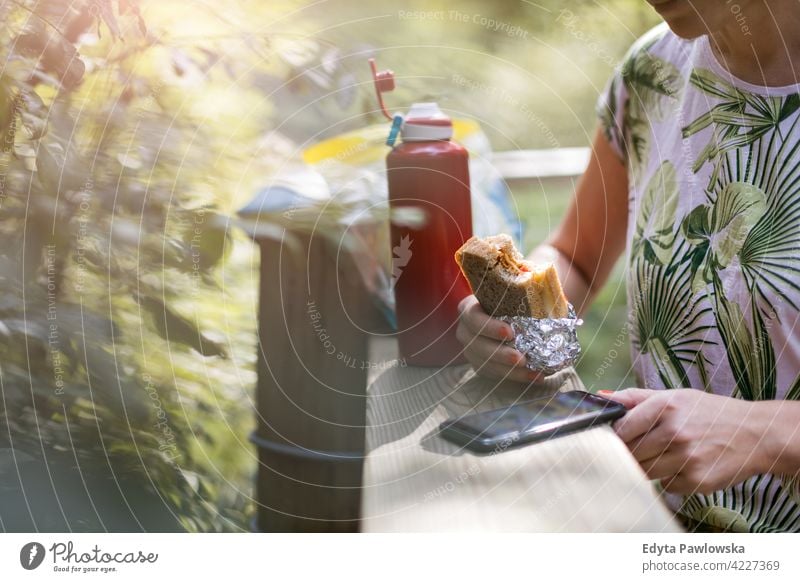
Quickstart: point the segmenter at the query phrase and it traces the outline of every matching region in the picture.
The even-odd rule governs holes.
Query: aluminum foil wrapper
[[[574,308],[570,303],[568,318],[548,318],[542,319],[520,316],[502,316],[498,318],[510,324],[515,332],[514,345],[516,349],[526,356],[526,367],[532,370],[542,372],[547,375],[553,374],[575,363],[581,351],[577,336],[576,328],[584,322],[577,318]]]

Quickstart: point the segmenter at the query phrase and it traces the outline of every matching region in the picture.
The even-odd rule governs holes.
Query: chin
[[[688,15],[675,18],[665,18],[666,23],[674,34],[679,37],[687,40],[697,38],[706,34],[709,32],[704,24],[694,15]]]
[[[700,10],[703,6],[703,2],[697,1],[692,5],[687,2],[678,2],[674,1],[658,2],[654,0],[647,0],[665,21],[674,34],[685,39],[691,39],[699,37],[708,33],[709,17],[716,16],[712,10]],[[702,16],[703,12],[707,14],[705,23]]]

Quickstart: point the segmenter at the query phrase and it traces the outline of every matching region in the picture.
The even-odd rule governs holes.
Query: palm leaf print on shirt
[[[743,247],[747,236],[766,210],[766,195],[752,184],[735,182],[727,184],[714,202],[697,206],[683,220],[681,228],[685,238],[693,247],[689,254],[692,272],[692,287],[695,292],[699,292],[708,284],[714,282],[714,275],[720,270],[728,267]]]
[[[750,400],[773,399],[777,393],[775,353],[768,333],[772,320],[777,318],[773,303],[786,300],[796,309],[796,305],[786,292],[787,288],[800,290],[790,275],[800,275],[796,249],[800,243],[799,218],[800,187],[797,176],[797,142],[786,152],[786,144],[792,143],[781,135],[780,123],[797,111],[800,100],[796,94],[783,97],[765,97],[736,89],[709,71],[694,70],[690,82],[703,91],[720,99],[720,103],[682,130],[685,137],[713,125],[712,139],[697,159],[693,168],[697,172],[706,161],[714,163],[706,193],[709,202],[696,207],[682,220],[681,231],[692,248],[683,259],[691,264],[695,292],[710,285],[710,295],[718,327],[736,385],[734,394]],[[720,274],[730,266],[729,277],[743,277],[750,296],[745,306],[727,298]],[[789,131],[793,131],[797,122],[796,116]],[[749,327],[743,309],[749,312]]]
[[[631,248],[631,258],[636,257],[640,252],[646,261],[664,265],[670,260],[674,238],[673,232],[679,192],[674,165],[670,162],[665,160],[658,168],[649,181],[641,199],[641,205],[637,213],[636,225]]]
[[[678,95],[682,85],[682,80],[678,69],[671,63],[647,51],[660,37],[655,37],[628,57],[623,64],[620,75],[630,95],[625,106],[625,118],[626,142],[629,158],[639,167],[644,166],[649,149],[650,122],[662,120],[671,107],[678,103]]]
[[[769,140],[763,140],[748,147],[745,153],[738,156],[742,161],[725,160],[725,175],[740,176],[762,188],[766,194],[767,210],[750,231],[739,254],[741,266],[749,285],[757,296],[761,305],[766,306],[772,311],[784,303],[796,311],[799,309],[795,299],[800,293],[800,252],[800,142],[796,141],[790,145],[790,140],[775,139],[776,130]],[[797,131],[798,117],[786,131],[787,134]]]
[[[784,97],[768,97],[740,90],[707,69],[694,69],[690,76],[689,83],[706,94],[721,99],[718,104],[683,128],[682,133],[685,139],[710,126],[713,128],[711,139],[695,160],[692,168],[695,173],[707,162],[716,162],[710,180],[710,185],[716,180],[723,154],[754,143],[776,127],[797,110],[800,105],[800,95],[794,94]]]
[[[634,320],[632,338],[633,347],[642,354],[650,354],[661,381],[666,388],[690,387],[686,371],[687,367],[704,358],[700,349],[705,345],[716,343],[703,335],[714,326],[703,323],[704,315],[710,313],[710,307],[703,305],[700,297],[693,294],[691,287],[691,269],[688,263],[671,266],[640,260],[635,262],[635,275],[632,281],[632,315]]]
[[[692,288],[699,293],[709,284],[718,329],[726,349],[727,358],[736,384],[736,393],[749,400],[772,399],[776,393],[775,357],[764,320],[752,293],[750,297],[750,311],[753,329],[749,331],[741,306],[726,297],[720,273],[731,265],[742,249],[749,234],[766,212],[766,194],[753,185],[741,182],[732,182],[725,185],[714,201],[694,208],[683,221],[681,228],[685,238],[692,248],[685,256],[692,272]]]

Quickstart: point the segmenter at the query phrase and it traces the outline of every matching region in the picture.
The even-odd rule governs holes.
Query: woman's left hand
[[[720,396],[693,389],[651,390],[632,388],[617,392],[601,391],[601,395],[624,404],[630,411],[613,425],[614,430],[627,445],[650,479],[659,479],[666,491],[684,494],[713,492],[740,482],[753,475],[770,470],[762,466],[768,461],[760,451],[764,428],[756,417],[758,411],[753,403],[734,398]]]

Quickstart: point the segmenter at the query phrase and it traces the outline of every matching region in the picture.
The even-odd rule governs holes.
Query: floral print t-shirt
[[[756,86],[733,77],[718,61],[706,36],[683,41],[661,24],[636,42],[598,100],[598,114],[607,139],[628,168],[627,295],[633,367],[639,386],[652,389],[693,388],[746,400],[800,399],[800,85],[781,87]],[[686,497],[664,494],[672,508],[696,520],[733,531],[800,531],[800,497],[796,478],[761,474],[721,492]]]

